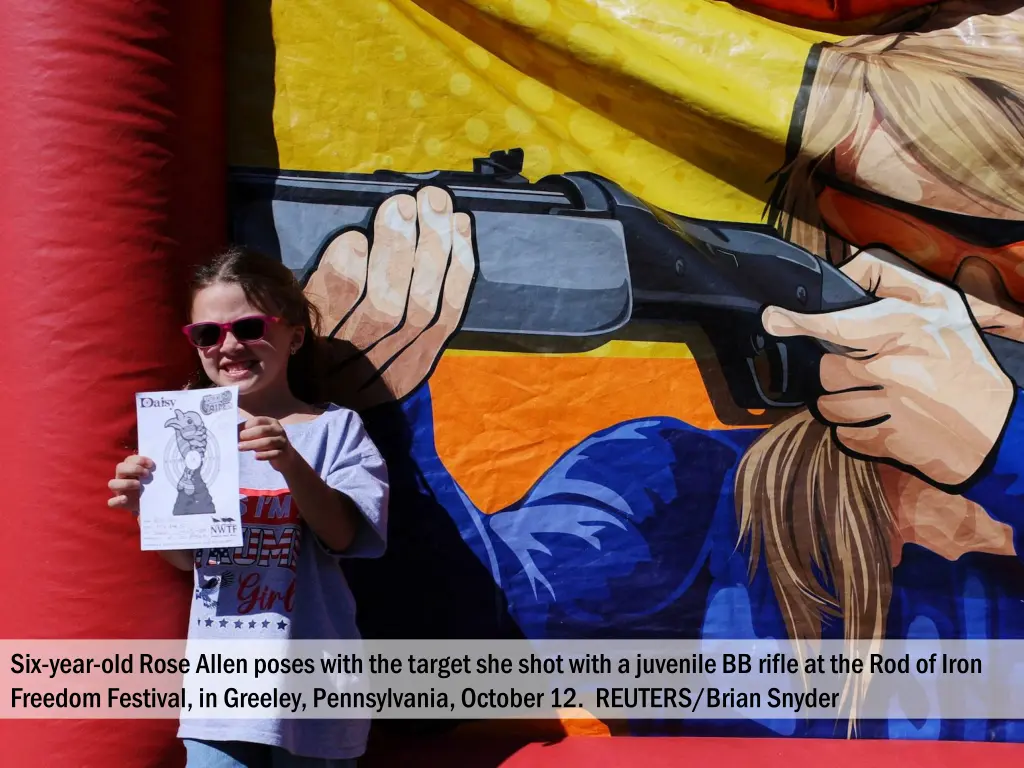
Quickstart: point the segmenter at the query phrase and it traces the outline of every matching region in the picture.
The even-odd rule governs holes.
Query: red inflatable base
[[[391,740],[376,744],[370,753],[360,760],[360,768],[385,768],[398,765],[415,765],[421,768],[447,768],[455,764],[463,768],[621,768],[676,768],[681,765],[712,766],[755,766],[759,768],[792,768],[796,766],[826,766],[830,768],[960,768],[965,765],[1006,768],[1024,765],[1024,745],[950,742],[696,738],[612,737],[569,737],[556,742],[522,744],[493,737]]]

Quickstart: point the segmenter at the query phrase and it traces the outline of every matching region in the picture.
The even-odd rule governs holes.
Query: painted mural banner
[[[367,638],[726,640],[788,639],[886,643],[886,639],[1009,640],[1024,638],[1024,484],[1024,318],[1024,10],[1017,2],[943,3],[901,11],[856,34],[816,31],[706,0],[435,0],[298,2],[237,8],[232,46],[230,214],[233,238],[283,259],[321,310],[334,365],[321,373],[325,397],[359,409],[388,463],[393,481],[389,553],[377,561],[345,563]],[[1022,741],[1017,720],[912,717],[909,702],[856,727],[864,737]],[[821,719],[615,722],[606,727],[627,733],[847,736],[847,729]]]

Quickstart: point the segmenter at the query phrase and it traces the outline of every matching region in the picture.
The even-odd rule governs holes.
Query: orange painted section
[[[696,363],[692,358],[648,358],[626,357],[445,355],[430,379],[437,451],[446,468],[481,511],[495,513],[519,500],[558,458],[593,433],[628,420],[657,416],[672,417],[703,429],[728,429],[716,416]]]
[[[567,736],[610,737],[613,735],[609,725],[595,717],[581,717],[575,716],[570,718],[561,718],[560,721]]]

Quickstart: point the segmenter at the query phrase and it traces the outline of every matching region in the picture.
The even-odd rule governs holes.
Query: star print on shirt
[[[227,626],[228,622],[226,619],[221,619],[219,623],[220,627],[222,627],[222,628]]]
[[[208,627],[212,626],[213,622],[213,620],[209,618],[208,617],[205,621],[205,625]]]
[[[235,628],[241,628],[243,624],[244,623],[240,620],[236,620],[234,623]]]
[[[256,621],[254,620],[250,620],[249,624],[249,628],[255,628],[256,626]]]
[[[278,629],[282,630],[286,628],[286,622],[282,620],[283,621],[279,621],[277,625]]]
[[[262,623],[262,627],[265,628],[267,628],[268,627],[270,623],[268,620],[264,620]]]

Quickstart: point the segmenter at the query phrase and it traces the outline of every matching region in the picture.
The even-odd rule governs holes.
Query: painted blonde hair
[[[863,146],[873,120],[881,121],[898,140],[896,148],[978,204],[1005,207],[1024,215],[1024,15],[1023,0],[999,0],[985,4],[944,3],[919,31],[857,37],[814,49],[808,62],[808,78],[797,103],[788,159],[769,204],[769,219],[784,237],[835,263],[849,256],[849,245],[827,233],[817,203],[816,175],[832,172],[837,147],[852,139],[855,151]],[[791,638],[820,638],[823,618],[842,619],[847,640],[884,637],[892,580],[892,512],[884,496],[876,465],[850,457],[833,444],[831,432],[804,411],[767,430],[743,459],[737,479],[737,504],[742,534],[751,546],[751,568],[763,553]]]
[[[767,207],[768,221],[787,239],[836,264],[850,255],[846,244],[827,233],[817,205],[816,177],[833,172],[836,148],[851,140],[855,152],[863,148],[873,119],[880,121],[897,141],[894,151],[903,153],[978,205],[1015,211],[1024,220],[1024,9],[1020,0],[985,3],[983,13],[977,4],[948,3],[928,20],[926,28],[915,32],[856,37],[812,50],[807,71],[814,76],[802,88],[794,114],[787,161],[777,175],[777,184]]]
[[[918,31],[858,37],[812,50],[795,113],[786,160],[767,208],[768,220],[783,237],[836,264],[851,256],[850,246],[827,231],[817,203],[819,176],[834,174],[837,148],[851,141],[854,153],[862,150],[875,120],[884,124],[899,151],[980,206],[1016,212],[1024,219],[1024,7],[1024,0],[1000,0],[984,4],[944,3]],[[843,453],[834,441],[830,429],[802,410],[766,431],[742,458],[735,484],[741,543],[749,547],[751,578],[763,558],[791,640],[820,640],[825,621],[841,620],[846,644],[864,640],[877,647],[884,637],[892,590],[894,515],[882,486],[878,465]],[[842,701],[850,707],[852,731],[869,678],[849,678]]]
[[[762,557],[791,640],[820,640],[825,621],[841,620],[848,647],[860,639],[879,644],[884,635],[892,591],[892,545],[896,523],[875,463],[855,458],[840,450],[827,427],[816,420],[808,410],[795,413],[762,434],[743,456],[738,469],[735,492],[741,544],[749,549],[751,579]],[[858,678],[844,690],[843,704],[850,704],[852,712],[866,689],[867,677]]]

